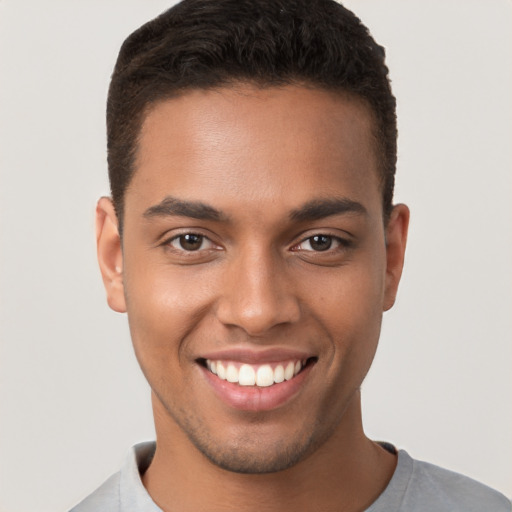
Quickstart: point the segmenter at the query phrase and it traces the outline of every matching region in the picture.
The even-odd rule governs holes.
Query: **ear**
[[[96,211],[96,231],[97,255],[101,273],[107,296],[107,302],[112,310],[122,313],[126,312],[126,306],[124,294],[123,271],[123,259],[120,235],[119,234],[117,216],[111,199],[106,197],[101,197],[97,204]]]
[[[383,310],[387,312],[394,304],[403,268],[410,214],[408,207],[403,204],[397,204],[392,211],[386,229],[386,254],[387,258],[384,303]]]

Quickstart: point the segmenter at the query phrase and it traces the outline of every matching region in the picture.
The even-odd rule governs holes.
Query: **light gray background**
[[[108,310],[96,265],[93,228],[94,200],[107,192],[104,123],[104,105],[108,80],[119,46],[128,33],[170,5],[168,0],[96,0],[78,1],[0,0],[0,351],[0,511],[64,511],[117,470],[129,445],[154,436],[148,389],[132,354],[126,318]],[[400,144],[396,201],[408,202],[412,211],[410,245],[398,304],[386,315],[379,353],[363,389],[365,423],[368,435],[393,442],[416,456],[464,473],[512,495],[512,333],[512,2],[505,0],[351,0],[346,2],[367,24],[378,41],[386,46],[398,105]]]

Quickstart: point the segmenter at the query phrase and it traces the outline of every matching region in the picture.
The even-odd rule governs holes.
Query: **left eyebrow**
[[[330,198],[328,199],[319,199],[310,201],[306,203],[299,208],[295,209],[290,212],[290,218],[291,220],[300,222],[318,220],[334,215],[345,214],[367,215],[367,210],[361,203],[345,198]]]

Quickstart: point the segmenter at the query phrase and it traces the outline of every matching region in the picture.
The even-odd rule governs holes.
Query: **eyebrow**
[[[176,197],[168,196],[159,203],[147,209],[143,215],[146,218],[174,216],[180,216],[204,220],[210,220],[217,221],[226,220],[227,216],[218,210],[204,203],[196,201],[190,201],[174,198]]]
[[[320,199],[309,201],[299,208],[291,211],[290,216],[291,220],[300,222],[317,220],[334,215],[345,214],[367,215],[367,210],[361,203],[345,198],[329,198],[327,199]]]
[[[171,196],[168,196],[159,203],[147,209],[143,215],[146,218],[174,216],[182,216],[201,220],[224,221],[229,217],[224,213],[211,206],[199,201],[191,201],[179,199]],[[360,215],[365,215],[367,212],[366,208],[360,203],[346,198],[329,198],[327,199],[318,199],[310,201],[298,208],[291,211],[289,216],[292,221],[300,222],[317,220],[334,215],[354,213]]]

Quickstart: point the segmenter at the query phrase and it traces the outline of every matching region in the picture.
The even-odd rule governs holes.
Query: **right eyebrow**
[[[179,216],[193,218],[201,220],[209,220],[218,221],[227,220],[227,215],[213,207],[202,202],[196,201],[191,201],[179,199],[171,196],[168,196],[159,203],[148,208],[143,215],[146,218],[175,216]]]

